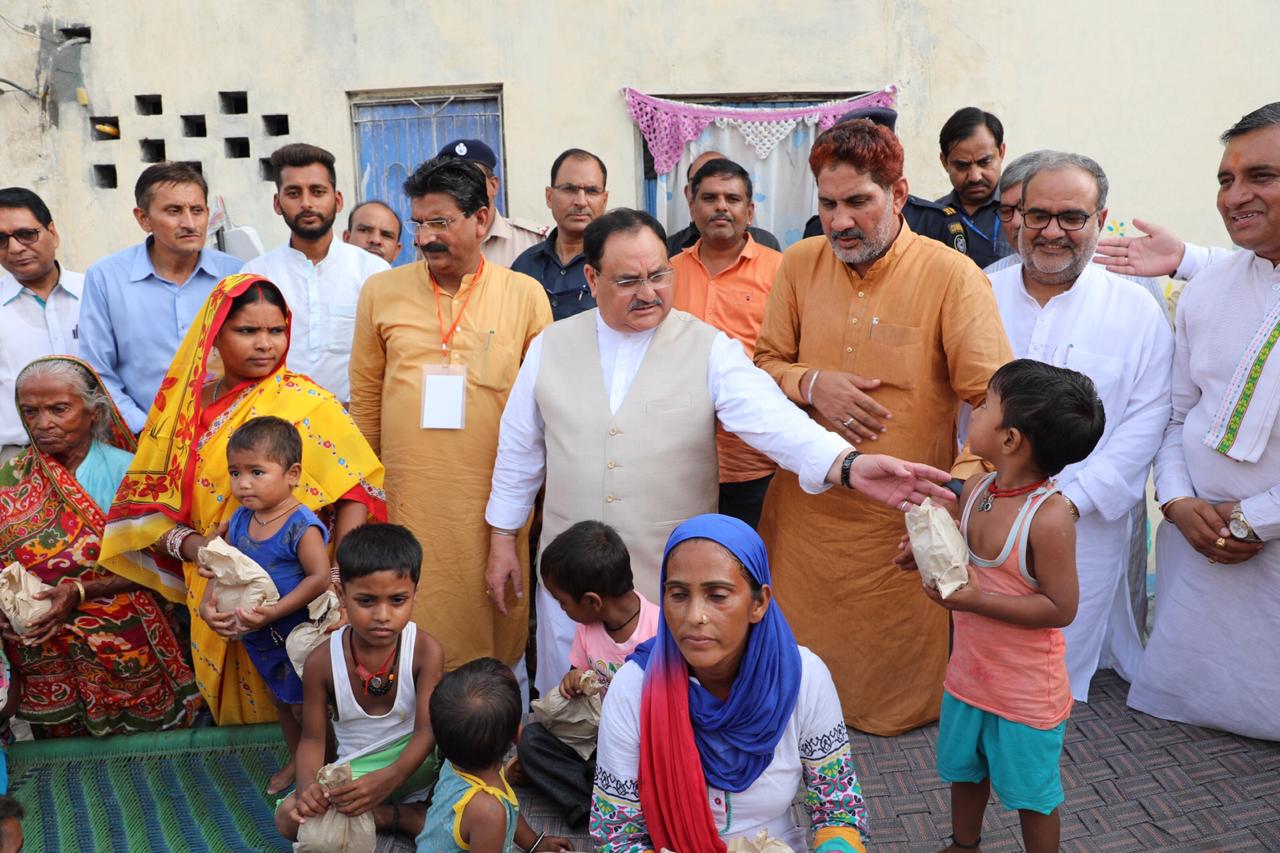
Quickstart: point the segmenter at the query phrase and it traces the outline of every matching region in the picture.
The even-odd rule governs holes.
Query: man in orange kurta
[[[449,670],[478,657],[493,656],[511,666],[521,660],[528,638],[528,599],[510,598],[505,618],[492,607],[484,580],[490,532],[483,518],[497,450],[499,420],[528,344],[552,321],[550,305],[539,282],[483,259],[480,250],[490,208],[480,172],[465,163],[429,161],[406,182],[419,247],[426,259],[370,277],[360,295],[350,364],[352,417],[384,463],[389,520],[409,527],[424,549],[422,577],[413,609],[414,622],[442,642]],[[425,370],[465,367],[464,428],[423,428]],[[518,553],[527,557],[527,527],[519,533]]]
[[[862,119],[837,125],[817,138],[809,160],[818,184],[819,210],[825,236],[805,239],[785,252],[756,345],[755,363],[773,376],[784,392],[821,424],[853,440],[861,450],[885,453],[947,469],[960,478],[976,472],[980,460],[956,453],[956,421],[961,402],[980,403],[991,374],[1012,357],[989,284],[972,261],[943,244],[915,235],[899,215],[908,193],[900,142],[886,129]],[[901,571],[891,563],[905,529],[901,513],[851,492],[803,493],[794,475],[779,470],[767,494],[760,529],[772,561],[775,597],[788,615],[798,641],[815,651],[831,669],[848,724],[877,735],[896,735],[938,719],[948,647],[948,616],[924,597],[918,575]]]
[[[753,356],[766,302],[782,258],[782,253],[757,243],[748,229],[754,215],[753,190],[750,175],[738,163],[720,157],[707,161],[692,175],[690,211],[700,236],[696,243],[670,259],[677,278],[672,304],[723,331],[743,345],[748,357]],[[772,460],[717,424],[716,444],[719,463],[719,512],[738,518],[754,527],[758,525],[764,497],[776,466]]]

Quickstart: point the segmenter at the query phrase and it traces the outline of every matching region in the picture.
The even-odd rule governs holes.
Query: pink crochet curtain
[[[655,171],[660,175],[669,173],[679,162],[684,147],[698,138],[713,121],[722,127],[731,125],[741,131],[761,159],[766,158],[778,142],[785,138],[801,122],[826,130],[840,117],[853,109],[876,106],[894,107],[897,88],[890,85],[884,89],[861,96],[802,107],[783,109],[749,109],[708,106],[654,97],[628,87],[624,89],[629,112],[645,139],[654,158]]]

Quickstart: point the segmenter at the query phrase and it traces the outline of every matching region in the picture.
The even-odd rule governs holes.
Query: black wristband
[[[841,467],[840,479],[842,486],[848,489],[854,489],[850,482],[850,475],[851,467],[854,461],[861,453],[856,450],[851,450],[844,460]]]

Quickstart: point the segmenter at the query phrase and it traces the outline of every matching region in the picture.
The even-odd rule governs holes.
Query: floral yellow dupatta
[[[282,360],[268,376],[232,388],[207,411],[202,410],[201,390],[214,377],[209,370],[209,356],[234,298],[266,278],[243,274],[226,277],[216,286],[183,341],[161,385],[139,440],[139,449],[109,512],[100,562],[115,573],[155,590],[173,602],[186,601],[191,612],[192,655],[198,684],[218,724],[266,722],[276,718],[272,697],[239,642],[228,643],[204,623],[197,612],[206,582],[191,564],[178,564],[151,546],[177,523],[205,533],[228,519],[239,504],[231,495],[226,465],[226,445],[231,435],[243,422],[260,415],[275,415],[296,424],[303,440],[302,479],[294,495],[306,506],[317,511],[344,497],[366,503],[372,516],[385,520],[382,465],[336,398],[304,376],[287,370]]]

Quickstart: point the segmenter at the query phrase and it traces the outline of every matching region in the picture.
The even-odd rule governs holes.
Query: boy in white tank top
[[[296,840],[299,825],[332,809],[353,818],[372,810],[377,831],[418,835],[425,821],[425,804],[400,802],[402,797],[433,783],[439,769],[428,709],[432,691],[442,677],[444,657],[441,644],[410,621],[422,562],[422,548],[406,528],[391,523],[358,527],[345,537],[336,552],[341,582],[339,590],[349,624],[331,633],[329,642],[312,651],[304,667],[302,734],[297,753],[297,791],[282,801],[276,811],[276,827],[285,838]],[[353,781],[329,789],[314,780],[325,762],[330,708],[337,747],[336,763],[350,763]]]

